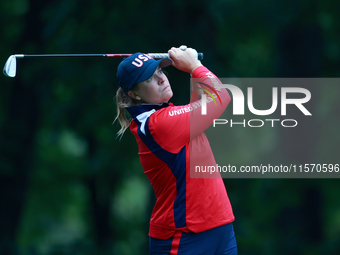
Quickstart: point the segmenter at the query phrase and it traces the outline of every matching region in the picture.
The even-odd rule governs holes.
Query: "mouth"
[[[168,86],[170,85],[166,86],[163,90],[163,91],[169,88],[171,86]]]

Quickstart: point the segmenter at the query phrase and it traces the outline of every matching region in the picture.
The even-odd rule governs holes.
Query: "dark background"
[[[81,255],[96,254],[141,255],[148,254],[148,223],[154,201],[152,189],[143,173],[137,154],[137,146],[132,135],[128,131],[121,140],[115,138],[120,125],[111,124],[116,114],[114,100],[117,84],[115,79],[116,69],[121,59],[105,58],[18,59],[17,78],[0,76],[0,254],[66,254]],[[340,2],[335,0],[237,1],[233,0],[187,1],[148,1],[128,0],[124,1],[36,0],[1,0],[0,5],[0,59],[4,65],[11,54],[78,53],[107,53],[166,52],[170,47],[184,44],[205,53],[203,63],[219,77],[339,77],[340,49]],[[236,215],[235,228],[240,254],[340,254],[340,196],[339,179],[224,179]],[[268,137],[277,143],[275,152],[284,162],[301,161],[312,163],[321,154],[326,161],[330,150],[329,161],[339,150],[338,89],[333,90],[310,87],[312,97],[322,100],[324,107],[311,107],[318,117],[296,134],[287,134],[283,140],[279,134]],[[189,97],[189,76],[171,67],[167,69],[174,92],[173,104],[186,104]],[[240,161],[251,154],[257,155],[256,134],[249,129],[241,135],[229,134],[247,150],[233,155]]]

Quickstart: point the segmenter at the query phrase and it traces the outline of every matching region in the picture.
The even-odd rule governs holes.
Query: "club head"
[[[4,75],[8,76],[9,77],[15,77],[16,75],[16,57],[15,55],[11,55],[6,62],[6,63],[3,70]]]

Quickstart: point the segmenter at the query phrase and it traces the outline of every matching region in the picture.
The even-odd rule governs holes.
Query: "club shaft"
[[[41,54],[35,55],[19,54],[15,54],[16,59],[17,58],[34,57],[106,57],[106,54]]]
[[[17,58],[34,57],[127,57],[133,54],[41,54],[35,55],[19,54],[15,54],[16,59]],[[169,54],[167,53],[148,53],[149,56],[156,59],[169,58]],[[201,60],[203,59],[203,53],[198,53],[198,59]]]

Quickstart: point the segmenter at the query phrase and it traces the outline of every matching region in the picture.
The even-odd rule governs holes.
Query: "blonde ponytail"
[[[125,108],[135,105],[136,105],[136,100],[133,99],[129,96],[120,88],[119,88],[116,93],[116,101],[117,111],[117,115],[113,123],[117,120],[119,121],[121,128],[117,133],[117,136],[122,137],[124,133],[129,127],[131,119],[128,119],[125,112]]]

